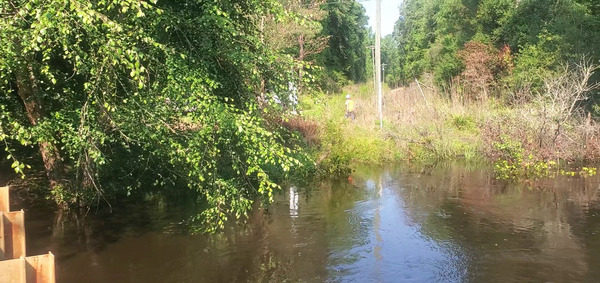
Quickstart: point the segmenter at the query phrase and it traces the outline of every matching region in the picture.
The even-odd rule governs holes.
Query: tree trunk
[[[19,68],[15,71],[18,95],[22,100],[26,110],[29,121],[34,126],[43,119],[45,114],[41,99],[40,93],[36,78],[31,64],[27,64],[21,68]],[[65,189],[66,181],[63,162],[59,150],[54,143],[43,141],[39,143],[39,149],[44,165],[47,177],[49,181],[52,190],[61,189]],[[58,205],[64,206],[64,203]]]

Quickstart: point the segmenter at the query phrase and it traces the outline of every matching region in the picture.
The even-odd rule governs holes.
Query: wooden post
[[[54,256],[50,251],[48,254],[37,256],[31,256],[25,258],[27,263],[26,269],[26,273],[27,283],[55,283],[55,261]]]
[[[4,229],[4,249],[3,251],[5,259],[14,259],[26,256],[26,241],[25,234],[24,215],[24,211],[22,210],[17,212],[13,212],[3,213]]]
[[[0,211],[0,261],[6,259],[5,254],[5,242],[4,223],[4,216],[2,211]]]
[[[9,187],[0,187],[0,212],[10,212],[9,193]]]
[[[24,257],[20,257],[22,258],[14,259],[10,260],[0,261],[0,282],[7,283],[26,283],[27,278],[26,273],[26,261]]]

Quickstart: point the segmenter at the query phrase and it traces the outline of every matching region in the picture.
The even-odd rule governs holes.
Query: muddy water
[[[134,205],[102,215],[91,212],[85,223],[54,225],[52,212],[31,208],[27,214],[28,254],[36,254],[51,250],[57,257],[59,282],[280,282],[284,281],[331,282],[600,282],[600,178],[559,178],[548,181],[516,185],[493,181],[488,170],[455,166],[440,166],[414,171],[408,168],[367,169],[353,173],[352,180],[329,181],[306,188],[288,187],[268,210],[259,210],[252,214],[247,224],[229,228],[221,234],[207,236],[190,234],[184,220],[193,211],[185,203],[171,209],[162,202]]]

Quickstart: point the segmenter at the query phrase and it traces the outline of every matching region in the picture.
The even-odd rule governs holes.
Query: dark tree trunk
[[[37,81],[30,63],[15,71],[17,87],[17,92],[23,103],[30,123],[35,126],[44,118],[45,114]],[[65,178],[65,169],[60,152],[56,145],[50,142],[43,141],[38,144],[48,180],[52,190],[59,189],[66,189],[67,179]],[[58,203],[62,206],[67,205],[64,203]]]

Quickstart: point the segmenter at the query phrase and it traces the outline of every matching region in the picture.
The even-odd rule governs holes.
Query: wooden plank
[[[0,261],[0,282],[5,283],[27,283],[26,270],[26,262],[25,258],[21,257],[22,258],[14,259],[10,260]]]
[[[5,259],[14,259],[26,256],[26,241],[24,217],[24,212],[22,209],[21,211],[15,212],[3,213],[4,227],[4,247],[5,245],[4,255]]]
[[[4,216],[2,211],[0,211],[0,261],[6,259],[5,254],[5,244],[4,225]]]
[[[7,187],[0,187],[0,212],[10,212],[9,193],[9,187],[5,186]]]
[[[55,283],[55,263],[54,256],[50,251],[48,254],[37,256],[31,256],[25,258],[27,263],[26,269],[26,273],[27,283]]]

